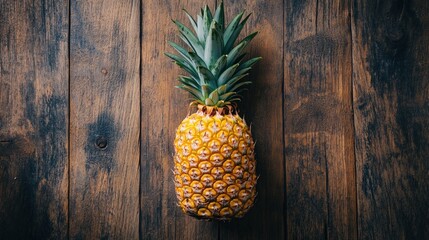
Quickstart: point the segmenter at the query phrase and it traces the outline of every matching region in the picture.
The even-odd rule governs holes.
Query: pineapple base
[[[220,108],[209,107],[200,105],[197,112],[184,119],[177,129],[174,145],[175,149],[174,181],[178,203],[184,213],[200,219],[208,219],[227,220],[242,217],[253,206],[256,196],[256,184],[257,180],[256,169],[256,163],[254,155],[254,142],[249,128],[243,119],[235,113],[234,109],[230,107]]]

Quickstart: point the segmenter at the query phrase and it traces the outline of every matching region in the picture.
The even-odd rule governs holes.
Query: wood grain
[[[152,0],[142,2],[142,46],[141,103],[142,107],[141,134],[141,207],[140,211],[141,217],[141,238],[146,239],[218,239],[218,224],[214,222],[208,222],[200,221],[183,214],[177,204],[172,175],[173,163],[172,153],[174,153],[173,142],[177,126],[188,114],[189,97],[180,90],[173,88],[178,84],[176,80],[180,72],[178,67],[174,64],[164,55],[164,51],[175,52],[172,48],[168,46],[167,41],[179,42],[180,40],[177,36],[177,29],[170,19],[177,19],[189,26],[186,16],[181,9],[186,8],[192,15],[196,15],[204,4],[199,1],[171,1],[167,2]],[[208,1],[212,10],[214,5],[214,1]]]
[[[353,63],[354,67],[353,84],[356,139],[357,179],[358,187],[359,237],[363,239],[429,239],[429,164],[428,160],[429,150],[429,81],[428,43],[429,39],[429,2],[424,0],[411,1],[353,1],[353,17],[352,26],[354,39],[353,44]]]
[[[227,20],[241,10],[253,13],[241,36],[259,30],[248,51],[248,57],[262,56],[263,60],[252,69],[250,78],[254,83],[244,95],[240,108],[257,141],[258,199],[253,209],[242,219],[229,222],[204,222],[184,215],[177,206],[172,175],[175,130],[188,111],[188,95],[174,88],[177,76],[182,73],[163,53],[174,51],[166,41],[180,42],[172,19],[188,22],[181,8],[185,8],[194,16],[205,3],[196,0],[176,1],[135,0],[41,1],[16,1],[0,0],[0,239],[304,239],[429,239],[429,80],[429,2],[424,0],[281,1],[225,0]],[[212,10],[221,0],[209,0]]]
[[[224,1],[228,22],[237,14],[244,10],[248,13],[252,13],[246,26],[241,35],[243,37],[255,31],[259,32],[246,51],[249,57],[262,56],[262,60],[255,65],[248,78],[253,84],[246,93],[240,106],[242,110],[241,114],[245,117],[246,122],[252,126],[252,133],[256,143],[257,173],[259,177],[257,187],[258,194],[256,204],[244,218],[227,223],[221,223],[220,239],[284,239],[284,198],[285,190],[282,123],[283,124],[282,108],[283,62],[283,4],[281,0],[263,1],[229,1]]]
[[[0,7],[0,239],[63,239],[67,237],[68,202],[67,198],[68,180],[67,128],[68,120],[68,42],[68,1],[14,1],[0,0]]]
[[[287,236],[291,239],[356,239],[356,204],[352,106],[351,75],[352,71],[351,56],[350,5],[343,1],[314,1],[310,2],[286,1],[284,11],[285,20],[284,43],[284,103],[285,119],[284,123],[286,172],[286,204]]]
[[[121,239],[137,239],[139,235],[138,227],[139,215],[139,95],[139,27],[140,1],[93,0],[91,1],[71,1],[70,64],[70,190],[70,237],[80,239],[100,239],[104,238]]]

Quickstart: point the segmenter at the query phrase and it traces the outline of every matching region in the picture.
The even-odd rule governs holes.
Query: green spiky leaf
[[[235,64],[227,69],[219,76],[217,85],[219,86],[225,84],[228,80],[235,72],[239,65],[240,64]]]
[[[227,63],[227,55],[222,55],[216,62],[213,66],[212,70],[211,68],[212,73],[216,79],[217,78],[218,78],[221,72],[225,67]]]
[[[217,91],[218,90],[215,90],[210,93],[208,98],[210,99],[215,103],[219,101],[219,95]]]
[[[232,49],[235,42],[244,26],[250,16],[250,14],[245,17],[245,18],[234,30],[231,35],[225,43],[225,51],[228,51]]]
[[[190,22],[191,28],[187,27],[179,21],[173,21],[179,30],[179,37],[189,48],[180,45],[172,42],[167,43],[176,50],[178,54],[165,53],[165,55],[173,60],[179,67],[188,72],[189,76],[179,76],[178,80],[180,84],[176,87],[189,92],[197,103],[220,107],[231,104],[236,101],[240,101],[241,97],[238,93],[244,90],[247,85],[252,82],[241,80],[247,76],[253,65],[261,59],[257,57],[244,61],[243,60],[245,56],[244,49],[257,34],[257,31],[245,37],[236,43],[244,26],[249,18],[250,14],[243,18],[244,11],[235,16],[229,24],[225,22],[225,12],[223,0],[222,0],[213,15],[209,7],[205,6],[195,18],[188,12],[184,10],[186,16]]]
[[[256,63],[262,59],[261,57],[256,57],[254,58],[253,58],[241,64],[237,70],[238,71],[240,71],[242,69],[251,67]]]
[[[246,85],[248,85],[252,83],[251,81],[245,81],[247,82],[242,82],[237,84],[228,91],[235,91]]]
[[[221,32],[222,31],[224,30],[224,6],[223,1],[222,1],[219,6],[216,10],[214,17],[214,20],[219,24]]]
[[[227,66],[231,66],[237,59],[240,55],[243,49],[247,46],[248,42],[246,41],[239,43],[234,49],[232,49],[228,55],[227,60]]]
[[[242,12],[236,16],[227,27],[224,32],[224,36],[223,34],[224,39],[224,43],[227,43],[231,36],[234,32],[240,22],[241,19],[244,13],[245,12]]]
[[[232,77],[240,76],[248,72],[251,68],[252,67],[247,67],[249,68],[246,68],[238,70],[238,67],[236,71]]]
[[[241,75],[240,75],[232,78],[228,81],[226,85],[227,85],[227,90],[228,92],[232,90],[231,89],[239,83],[241,79],[242,79],[248,75],[248,73],[245,74]]]
[[[188,12],[186,9],[182,9],[185,13],[189,20],[191,24],[194,29],[194,30],[196,34],[198,30],[197,23],[194,19]]]
[[[197,71],[199,75],[200,81],[200,85],[201,85],[205,84],[209,86],[211,90],[216,88],[214,87],[217,85],[215,85],[213,80],[214,78],[213,74],[207,68],[200,66],[198,66],[197,69]]]
[[[211,25],[210,30],[207,37],[205,47],[204,60],[207,66],[211,69],[212,67],[220,56],[221,56],[222,52],[223,42],[222,36],[220,34],[217,30],[217,25],[218,25],[216,21],[213,21]]]

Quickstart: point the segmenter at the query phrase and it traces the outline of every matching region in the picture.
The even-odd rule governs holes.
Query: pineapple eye
[[[192,154],[188,156],[187,160],[188,160],[191,167],[196,167],[198,163],[199,160],[198,157],[193,154]]]
[[[237,199],[233,199],[230,203],[230,207],[235,210],[238,211],[242,206],[243,205],[241,201]]]
[[[209,142],[207,141],[211,140],[212,136],[212,133],[210,131],[206,130],[207,131],[203,131],[201,134],[201,138],[203,142]]]
[[[202,161],[204,162],[201,162],[198,166],[201,171],[201,172],[206,173],[208,173],[210,170],[212,166],[212,164],[211,163],[207,161]]]
[[[201,131],[205,129],[206,127],[203,121],[199,121],[197,125],[196,124],[196,129],[199,131]]]
[[[255,173],[255,164],[253,162],[249,162],[248,167],[249,165],[249,172],[251,173]]]
[[[223,206],[227,206],[227,205],[231,198],[226,194],[221,194],[216,198],[218,199],[216,199],[218,203],[219,203]]]
[[[204,174],[201,178],[201,180],[205,187],[208,187],[213,185],[214,180],[213,176],[212,176],[208,174]]]
[[[195,129],[193,128],[191,128],[187,130],[186,133],[186,138],[189,140],[193,139],[196,133]]]
[[[233,123],[230,121],[226,119],[222,121],[221,125],[223,129],[228,131],[232,130],[233,126]]]
[[[191,197],[191,196],[193,192],[192,193],[192,188],[188,186],[184,186],[186,187],[183,187],[183,193],[185,198],[187,198]]]
[[[201,193],[204,186],[203,185],[203,184],[198,181],[193,181],[191,184],[191,188],[192,188],[194,193]]]
[[[219,212],[220,208],[221,210],[221,205],[219,203],[215,202],[211,202],[208,207],[211,211],[215,212]]]
[[[185,185],[189,185],[189,184],[191,180],[190,176],[186,174],[182,174],[181,176],[182,180],[182,183]]]
[[[208,209],[202,208],[198,210],[198,215],[205,217],[209,217],[213,215],[211,213]]]
[[[248,145],[243,141],[240,141],[238,145],[238,147],[239,151],[243,154],[246,154],[247,152]]]
[[[245,184],[245,188],[249,190],[252,190],[254,187],[254,183],[252,182],[248,182]]]
[[[233,148],[237,148],[238,144],[238,138],[235,136],[233,135],[228,138],[228,142]]]
[[[244,136],[244,138],[248,145],[249,144],[250,144],[252,140],[252,139],[250,135],[251,134],[245,133]]]
[[[225,191],[225,189],[227,185],[225,182],[221,181],[216,181],[213,186],[216,191],[220,193],[224,193]]]
[[[236,176],[238,178],[242,178],[243,174],[243,168],[240,166],[236,166],[233,171],[234,176]]]
[[[248,172],[244,172],[243,174],[243,178],[244,180],[248,180],[250,176],[250,173]]]
[[[199,206],[204,206],[204,205],[206,202],[205,198],[202,195],[198,194],[194,194],[192,197],[193,202],[194,200],[195,205],[201,207]]]
[[[197,156],[198,154],[199,159],[203,160],[207,160],[209,158],[210,154],[210,153],[209,149],[208,149],[204,147],[202,148],[197,151]]]
[[[225,158],[229,157],[232,151],[232,148],[228,145],[224,144],[221,148],[221,153]]]
[[[182,185],[182,180],[180,176],[179,175],[175,175],[174,180],[175,186],[177,187],[181,187]]]
[[[212,153],[217,152],[219,151],[221,143],[217,140],[211,140],[208,144],[208,146],[210,149]]]
[[[249,158],[247,155],[243,155],[245,156],[242,156],[241,161],[241,165],[246,169],[248,168]]]
[[[242,155],[236,150],[234,150],[231,155],[231,159],[233,160],[235,164],[240,164],[241,162]]]
[[[222,163],[224,159],[222,155],[218,153],[216,153],[210,156],[210,160],[213,164],[214,166],[218,166],[222,165]]]
[[[179,201],[182,201],[184,198],[184,194],[182,189],[178,188],[176,190],[176,196]]]
[[[208,188],[204,190],[203,193],[204,197],[208,200],[213,200],[215,197],[217,193],[214,189],[210,188]]]
[[[232,215],[233,213],[232,209],[228,208],[230,207],[226,207],[224,208],[220,211],[220,215],[224,217],[228,217]]]
[[[251,200],[248,200],[245,204],[243,208],[245,209],[249,209],[253,204],[253,200],[249,199]]]
[[[228,184],[233,184],[236,178],[232,175],[228,173],[224,175],[223,180]]]
[[[216,138],[222,143],[226,143],[228,139],[227,138],[227,133],[225,131],[221,131],[217,133]]]
[[[182,172],[188,172],[189,168],[189,163],[185,161],[181,163],[181,166]]]
[[[193,150],[199,149],[201,147],[202,143],[200,139],[198,138],[194,138],[191,142],[191,146]]]
[[[223,165],[223,169],[224,168],[226,172],[231,172],[233,170],[234,166],[234,162],[231,160],[226,160]]]
[[[181,161],[181,156],[180,158],[178,154],[177,153],[174,157],[174,159],[176,163],[180,163]]]
[[[243,130],[241,126],[237,125],[235,125],[233,129],[233,132],[239,137],[241,137],[243,132]]]
[[[197,168],[192,168],[189,172],[190,177],[195,180],[198,180],[199,179],[201,175],[201,171]]]
[[[238,186],[234,185],[232,185],[228,187],[227,190],[228,195],[232,198],[236,197],[239,191],[240,190]]]
[[[224,173],[225,172],[223,168],[219,167],[214,167],[216,168],[213,168],[211,172],[212,176],[214,176],[215,179],[222,179],[222,177]]]
[[[189,199],[186,199],[182,201],[182,205],[185,209],[190,210],[194,209],[195,207],[195,206],[194,202]]]
[[[214,133],[218,132],[220,129],[220,128],[219,124],[215,121],[209,124],[209,129]]]
[[[239,193],[239,199],[244,202],[245,201],[247,201],[250,195],[250,194],[249,192],[245,190],[241,190]]]

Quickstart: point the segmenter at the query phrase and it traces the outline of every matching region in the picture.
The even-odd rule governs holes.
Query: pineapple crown
[[[178,80],[181,83],[176,87],[184,90],[190,93],[193,97],[196,103],[208,106],[223,107],[241,100],[240,92],[245,90],[245,86],[252,83],[249,81],[244,81],[243,79],[254,64],[262,58],[256,57],[246,61],[242,62],[245,55],[243,51],[248,44],[257,34],[257,31],[243,38],[237,45],[234,45],[250,14],[242,19],[244,12],[238,13],[227,26],[225,25],[224,8],[223,2],[221,2],[213,16],[207,4],[201,11],[201,15],[197,15],[197,21],[184,9],[183,10],[189,19],[195,34],[190,29],[180,22],[176,20],[172,20],[177,26],[180,33],[179,38],[192,50],[190,51],[173,42],[168,42],[179,54],[164,53],[170,58],[181,68],[187,72],[190,76],[179,76]]]

